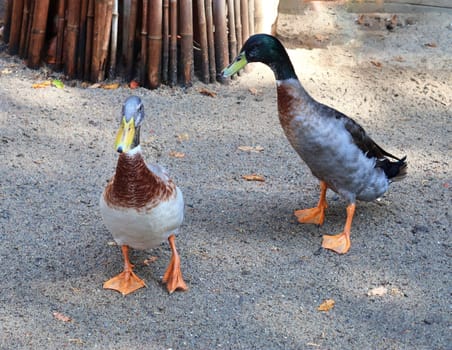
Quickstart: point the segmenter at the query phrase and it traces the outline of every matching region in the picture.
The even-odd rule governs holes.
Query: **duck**
[[[370,202],[379,198],[387,191],[391,183],[403,179],[407,173],[406,157],[399,158],[389,153],[372,140],[362,127],[354,120],[337,110],[317,101],[305,90],[297,76],[286,49],[276,37],[266,34],[256,34],[249,37],[234,60],[220,72],[223,78],[229,78],[251,62],[260,62],[266,65],[273,71],[276,81],[278,115],[281,126],[290,144],[309,168],[312,173],[320,182],[320,197],[316,207],[305,209],[295,210],[294,214],[299,223],[323,225],[325,217],[325,211],[328,206],[326,198],[327,189],[331,189],[346,201],[346,221],[341,233],[333,235],[322,235],[322,247],[340,254],[348,253],[351,245],[350,233],[357,200]]]
[[[145,118],[143,101],[137,96],[130,96],[125,100],[120,117],[120,123],[115,142],[115,149],[119,154],[115,172],[100,196],[100,210],[103,221],[111,233],[117,245],[121,247],[124,263],[123,272],[103,283],[103,288],[114,290],[126,295],[146,286],[145,282],[134,273],[129,257],[129,248],[144,250],[154,248],[167,240],[172,253],[170,261],[162,279],[169,293],[179,290],[184,291],[188,289],[182,275],[180,257],[176,249],[175,238],[184,219],[184,200],[182,192],[175,184],[163,167],[157,164],[146,164],[140,144],[140,129]]]

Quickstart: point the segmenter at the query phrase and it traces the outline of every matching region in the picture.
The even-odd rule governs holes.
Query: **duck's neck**
[[[312,98],[310,96],[303,87],[297,77],[288,79],[276,81],[277,89],[279,118],[283,128],[287,133],[287,130],[290,126],[291,121],[296,117],[302,117],[308,114],[307,109]]]
[[[269,62],[264,62],[271,68],[274,73],[276,80],[297,79],[296,73],[286,50],[278,50],[279,55],[275,59],[273,56],[273,59],[268,61]]]
[[[128,152],[120,154],[118,159],[115,176],[115,181],[118,186],[122,186],[123,182],[132,183],[138,182],[142,178],[148,178],[151,172],[149,171],[142,155],[140,146],[137,146]],[[153,179],[152,175],[150,178]]]
[[[140,208],[149,205],[150,201],[155,197],[161,196],[166,197],[170,194],[171,190],[160,178],[150,171],[146,164],[142,155],[139,146],[126,153],[120,154],[117,164],[115,175],[107,194],[111,202],[115,204],[127,207],[131,207]]]

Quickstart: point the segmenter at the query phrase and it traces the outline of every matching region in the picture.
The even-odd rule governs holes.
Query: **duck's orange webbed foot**
[[[339,254],[343,254],[347,253],[350,248],[350,235],[344,232],[341,233],[337,235],[323,235],[322,247],[326,249],[332,250]]]
[[[345,225],[343,232],[337,235],[323,235],[322,247],[328,249],[335,251],[336,253],[343,254],[347,253],[349,251],[351,244],[350,238],[351,226],[354,213],[355,209],[355,204],[350,204],[347,208],[347,217]]]
[[[177,290],[185,291],[189,289],[188,288],[183,279],[181,270],[180,265],[180,258],[177,252],[175,244],[175,236],[171,235],[168,239],[172,252],[171,260],[161,281],[166,284],[167,289],[170,294]]]
[[[321,225],[323,224],[325,216],[325,208],[323,207],[316,207],[312,208],[299,210],[294,211],[294,215],[296,216],[299,223],[307,223]]]
[[[145,282],[136,275],[133,271],[133,266],[130,262],[128,256],[128,246],[122,246],[121,248],[123,253],[125,265],[124,267],[124,271],[104,283],[103,286],[104,289],[110,289],[115,290],[123,294],[124,296],[133,292],[141,288],[146,286]]]
[[[106,289],[110,289],[115,290],[125,295],[129,294],[141,288],[146,287],[145,282],[141,279],[132,271],[124,271],[104,283],[103,288]]]
[[[320,184],[321,193],[320,194],[320,198],[317,207],[306,209],[298,210],[294,211],[294,214],[297,218],[298,222],[303,223],[307,223],[321,225],[323,224],[325,216],[325,210],[327,207],[326,196],[327,186],[325,182],[321,181]]]

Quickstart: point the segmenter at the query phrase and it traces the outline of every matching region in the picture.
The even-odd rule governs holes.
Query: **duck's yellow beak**
[[[131,118],[129,122],[127,122],[125,117],[123,117],[120,127],[117,134],[115,144],[115,148],[119,153],[128,152],[131,148],[135,135],[135,127],[134,118]]]
[[[241,52],[234,60],[231,64],[222,70],[222,77],[226,78],[230,77],[236,73],[244,67],[248,62],[246,58],[245,52]]]

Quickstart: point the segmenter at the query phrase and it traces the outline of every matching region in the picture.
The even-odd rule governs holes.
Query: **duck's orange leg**
[[[183,279],[180,267],[180,258],[176,249],[175,240],[175,236],[173,233],[168,239],[172,253],[171,259],[166,271],[162,279],[163,283],[166,283],[166,286],[169,293],[173,293],[176,290],[180,290],[184,291],[189,290],[185,283]]]
[[[350,238],[351,227],[356,205],[353,203],[347,206],[347,216],[346,221],[343,232],[337,235],[324,235],[323,238],[322,247],[328,249],[332,250],[340,254],[346,254],[350,248],[351,243]]]
[[[297,218],[298,222],[303,223],[309,223],[313,224],[322,225],[324,221],[325,215],[325,209],[327,208],[326,193],[327,189],[327,185],[324,181],[320,181],[320,198],[317,207],[295,211],[294,214]]]
[[[146,286],[144,281],[134,274],[133,270],[133,266],[130,262],[128,252],[129,247],[127,245],[123,245],[121,248],[124,259],[124,271],[104,283],[103,288],[108,289],[112,289],[120,292],[124,295],[134,292],[136,290]]]

